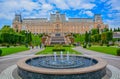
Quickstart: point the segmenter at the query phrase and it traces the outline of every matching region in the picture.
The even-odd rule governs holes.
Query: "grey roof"
[[[66,22],[66,18],[65,14],[61,14],[60,16],[62,17],[60,17],[62,22]]]
[[[49,20],[46,18],[25,18],[24,17],[23,22],[47,22]]]
[[[56,14],[51,14],[50,17],[50,22],[56,22],[56,18],[57,18]],[[59,14],[60,21],[62,22],[66,22],[66,18],[65,14]]]
[[[22,22],[21,15],[19,14],[15,14],[14,22],[15,21]]]
[[[47,20],[47,18],[25,18],[22,20]]]
[[[56,20],[56,15],[55,14],[51,14],[50,17],[50,22],[55,22]]]
[[[69,17],[68,22],[93,22],[93,19],[91,18],[70,18]]]

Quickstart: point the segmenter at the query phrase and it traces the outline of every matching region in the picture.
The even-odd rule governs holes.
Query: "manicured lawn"
[[[2,49],[2,56],[13,54],[19,52],[27,50],[29,50],[29,48],[27,48],[24,46],[18,46],[16,47],[5,48],[0,48],[1,49]]]
[[[116,52],[118,48],[116,47],[112,47],[100,46],[97,46],[88,48],[87,49],[95,51],[104,53],[113,55],[117,55]]]
[[[53,54],[53,51],[52,50],[56,47],[47,47],[42,51],[37,53],[37,55],[40,54]],[[69,54],[80,54],[80,52],[78,52],[72,49],[72,47],[63,47],[61,48],[66,50],[63,52],[63,54],[67,54],[67,51],[69,51]],[[57,52],[57,54],[60,54],[60,52]]]

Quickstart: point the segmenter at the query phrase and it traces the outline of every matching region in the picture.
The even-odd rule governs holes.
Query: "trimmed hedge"
[[[111,45],[107,44],[107,48],[108,47]]]
[[[69,45],[63,45],[63,47],[72,47]]]
[[[118,49],[117,50],[117,56],[120,56],[120,48]]]
[[[46,45],[46,47],[54,47],[54,45]]]
[[[65,49],[54,49],[51,51],[65,51]]]
[[[0,56],[2,56],[2,50],[0,48]]]

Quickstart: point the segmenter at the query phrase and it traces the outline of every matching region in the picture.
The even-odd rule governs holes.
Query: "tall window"
[[[99,24],[98,23],[97,28],[101,28],[101,25]]]

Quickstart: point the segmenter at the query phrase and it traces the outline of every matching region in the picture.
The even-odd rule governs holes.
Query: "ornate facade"
[[[29,31],[33,33],[80,33],[82,34],[86,32],[87,31],[91,30],[93,28],[97,28],[102,29],[109,26],[107,26],[107,25],[103,23],[102,18],[100,14],[95,14],[93,18],[68,18],[68,20],[66,20],[66,15],[64,14],[60,14],[58,11],[54,14],[50,14],[50,17],[48,21],[48,18],[24,18],[22,19],[21,15],[15,15],[15,17],[13,21],[13,27],[14,29],[19,31],[21,30],[25,30]]]

